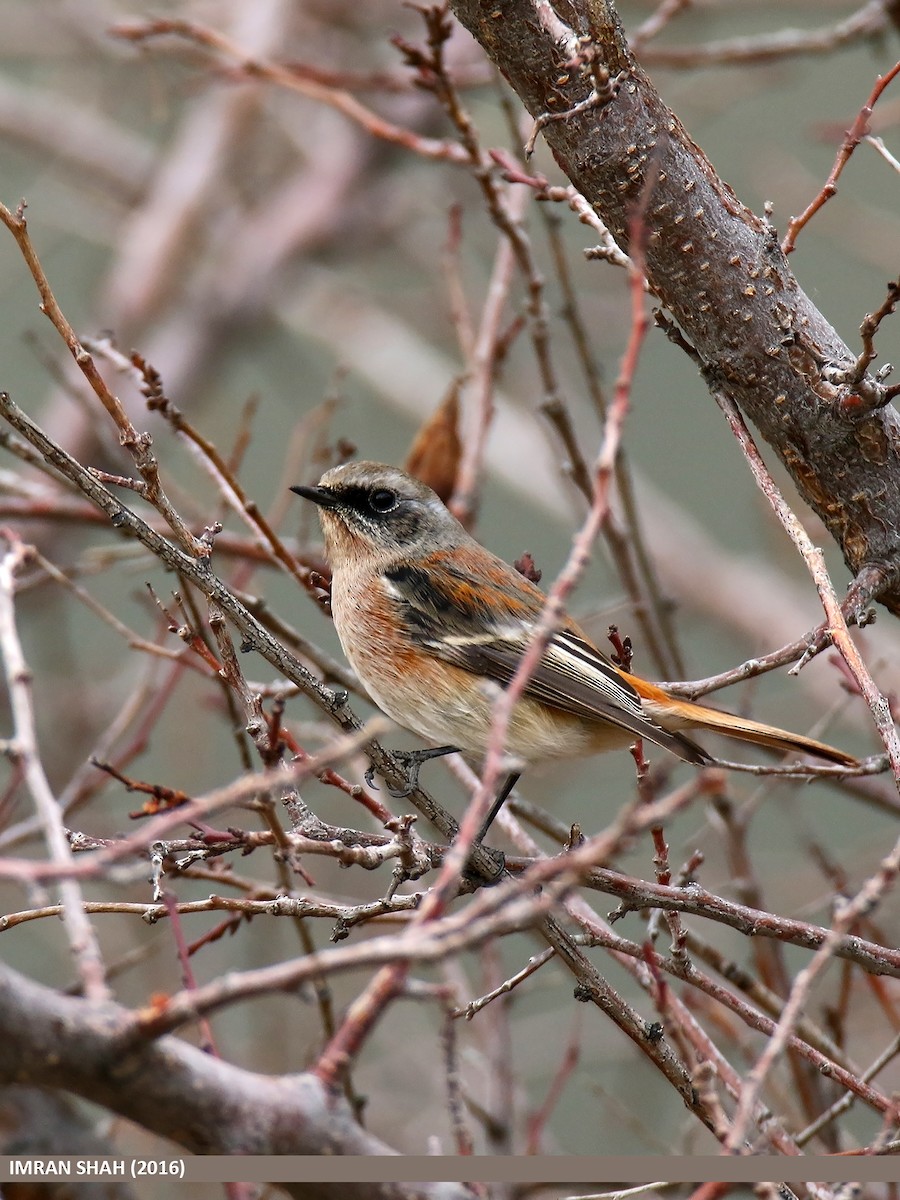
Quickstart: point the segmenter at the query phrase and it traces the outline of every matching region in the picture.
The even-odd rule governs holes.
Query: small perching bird
[[[331,603],[335,626],[346,656],[375,703],[396,722],[438,749],[421,753],[422,759],[455,749],[475,758],[484,755],[491,732],[497,688],[508,684],[527,650],[547,597],[519,572],[477,543],[430,488],[395,467],[359,461],[329,469],[316,486],[297,486],[291,490],[317,504],[333,578]],[[507,768],[515,773],[534,763],[601,753],[647,739],[688,762],[701,765],[715,761],[682,731],[706,731],[787,752],[807,753],[844,766],[857,766],[853,756],[814,739],[669,695],[665,690],[617,667],[568,616],[552,635],[512,714],[506,737]]]

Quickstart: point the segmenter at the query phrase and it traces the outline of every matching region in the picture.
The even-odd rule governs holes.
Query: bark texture
[[[97,1004],[56,993],[0,964],[0,1083],[60,1088],[104,1106],[195,1154],[306,1155],[394,1155],[394,1150],[358,1125],[343,1098],[329,1094],[312,1074],[265,1076],[239,1068],[170,1036],[151,1041],[135,1036],[132,1013],[115,1003]],[[310,1181],[280,1184],[296,1200],[472,1200],[466,1185],[451,1183],[333,1183]]]
[[[841,548],[850,571],[864,579],[863,598],[875,594],[894,614],[900,614],[900,419],[892,406],[873,408],[881,390],[871,375],[852,387],[839,377],[857,358],[799,285],[780,246],[776,231],[742,204],[722,180],[631,55],[615,7],[604,0],[451,0],[456,15],[478,40],[534,116],[569,113],[544,124],[541,131],[563,172],[589,201],[624,249],[629,247],[629,224],[639,212],[646,235],[645,266],[651,288],[699,353],[708,386],[733,398],[784,462],[805,501],[817,512]],[[590,104],[595,79],[584,60],[592,53],[618,83],[610,97]]]

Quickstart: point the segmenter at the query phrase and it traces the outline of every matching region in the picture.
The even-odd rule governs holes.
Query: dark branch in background
[[[884,400],[884,385],[868,374],[852,387],[840,379],[858,359],[800,287],[770,225],[741,204],[667,106],[629,50],[615,7],[604,0],[559,0],[555,10],[548,0],[510,0],[500,8],[491,0],[452,0],[453,10],[489,54],[536,120],[561,169],[589,201],[624,249],[628,250],[628,220],[652,170],[659,173],[644,217],[648,235],[645,269],[651,289],[682,327],[702,359],[707,385],[726,394],[748,415],[785,464],[805,501],[818,513],[839,545],[853,574],[874,567],[882,603],[900,616],[900,419],[892,408],[877,408]],[[598,60],[619,84],[615,95],[590,105]],[[852,415],[856,396],[862,403],[863,416]]]

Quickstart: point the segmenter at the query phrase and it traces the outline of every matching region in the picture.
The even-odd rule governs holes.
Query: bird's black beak
[[[300,485],[292,486],[289,490],[302,497],[311,500],[320,507],[327,508],[335,507],[337,503],[337,499],[331,489],[315,486],[309,486]]]

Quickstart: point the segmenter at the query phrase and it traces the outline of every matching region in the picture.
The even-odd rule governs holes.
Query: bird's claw
[[[367,787],[377,791],[379,789],[374,779],[376,771],[375,764],[370,763],[364,774],[364,781]]]
[[[418,788],[419,775],[422,763],[437,755],[428,750],[421,750],[417,751],[393,751],[393,757],[403,768],[407,776],[407,783],[401,788],[389,788],[390,795],[395,799],[405,799]]]
[[[418,787],[419,764],[416,764],[409,782],[401,788],[387,787],[388,793],[393,799],[405,799]],[[379,790],[374,778],[376,771],[374,764],[370,764],[364,775],[365,785],[374,790]],[[394,757],[403,761],[406,756],[400,753],[395,753]]]
[[[407,774],[407,783],[401,788],[388,787],[389,795],[395,799],[405,799],[418,789],[419,772],[423,763],[437,757],[456,752],[457,748],[452,746],[441,747],[409,751],[394,751],[391,755]],[[370,764],[364,775],[365,783],[375,789],[374,778],[376,771],[374,764]]]

